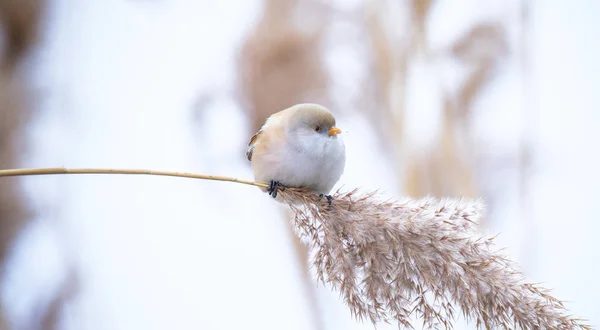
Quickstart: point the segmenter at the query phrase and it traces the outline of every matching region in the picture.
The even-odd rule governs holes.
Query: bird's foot
[[[331,207],[333,199],[334,198],[330,195],[328,195],[320,194],[319,197],[321,198],[325,197],[327,200],[329,207]]]
[[[276,198],[279,190],[281,190],[283,191],[285,187],[278,181],[271,180],[267,189],[268,194],[272,196],[274,198]]]

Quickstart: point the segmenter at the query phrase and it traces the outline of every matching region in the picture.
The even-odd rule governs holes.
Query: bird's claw
[[[279,190],[284,190],[284,186],[278,181],[271,180],[267,189],[268,194],[272,196],[274,198],[276,198]]]
[[[320,194],[319,197],[321,198],[325,197],[327,200],[329,207],[331,207],[333,199],[334,198],[330,195],[328,195]]]

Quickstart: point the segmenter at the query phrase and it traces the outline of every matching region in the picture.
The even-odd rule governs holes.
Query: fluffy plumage
[[[246,153],[248,159],[251,163],[254,175],[256,181],[264,182],[277,181],[285,186],[306,188],[320,194],[328,194],[343,173],[345,165],[345,146],[338,134],[342,131],[335,126],[336,122],[334,117],[328,109],[316,104],[298,104],[270,116],[262,127],[250,140]]]

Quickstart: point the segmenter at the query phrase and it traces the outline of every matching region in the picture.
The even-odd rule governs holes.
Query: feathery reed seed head
[[[413,316],[421,319],[425,328],[450,328],[459,312],[469,321],[474,321],[478,328],[493,329],[592,329],[569,315],[561,302],[536,285],[526,283],[510,261],[493,248],[493,238],[482,238],[477,232],[477,223],[483,211],[483,203],[478,200],[452,199],[437,200],[428,198],[399,202],[379,200],[375,192],[361,193],[356,190],[344,193],[336,192],[331,206],[322,198],[302,189],[287,188],[279,193],[294,212],[293,224],[298,235],[310,247],[312,262],[318,281],[329,284],[340,293],[354,316],[360,319],[368,319],[374,323],[396,321],[400,327],[413,328],[409,320]]]

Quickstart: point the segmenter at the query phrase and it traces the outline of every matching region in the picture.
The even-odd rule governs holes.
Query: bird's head
[[[327,138],[336,138],[342,131],[337,127],[335,118],[327,108],[316,104],[299,104],[292,107],[294,110],[289,119],[288,128],[289,126],[290,131],[300,135]]]
[[[335,118],[327,108],[316,104],[299,104],[292,107],[287,126],[289,136],[293,144],[302,150],[312,153],[321,154],[335,152],[344,144],[338,136],[342,131],[337,127]]]

